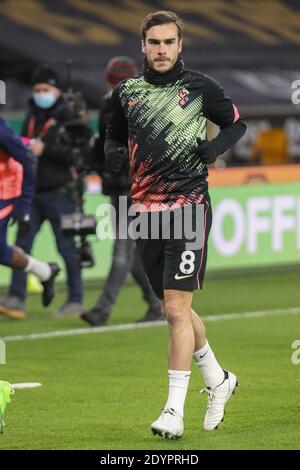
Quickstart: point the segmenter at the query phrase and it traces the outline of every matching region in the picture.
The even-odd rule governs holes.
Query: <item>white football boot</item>
[[[235,393],[236,386],[239,386],[237,378],[234,374],[229,371],[224,370],[225,376],[224,381],[219,385],[213,389],[208,387],[201,390],[201,394],[206,391],[208,392],[208,404],[206,414],[204,420],[204,430],[211,431],[217,429],[219,424],[224,420],[225,406],[231,395]]]
[[[160,416],[156,421],[152,423],[151,428],[153,434],[162,436],[168,439],[176,439],[180,438],[183,434],[184,429],[183,418],[172,408],[168,409],[165,409]]]

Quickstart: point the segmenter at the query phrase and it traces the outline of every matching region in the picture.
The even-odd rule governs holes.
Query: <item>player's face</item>
[[[182,49],[182,39],[179,41],[177,26],[173,22],[168,24],[158,25],[150,28],[146,33],[145,41],[142,41],[142,51],[145,55],[149,65],[156,71],[163,74],[169,71],[175,64]]]

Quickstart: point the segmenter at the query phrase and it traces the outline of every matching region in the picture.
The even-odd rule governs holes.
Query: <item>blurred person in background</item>
[[[81,268],[73,236],[66,235],[61,231],[60,222],[61,215],[74,213],[77,204],[70,195],[68,185],[72,185],[73,177],[73,157],[69,147],[60,138],[60,131],[64,122],[70,118],[66,101],[63,95],[58,75],[55,70],[46,65],[35,69],[32,78],[32,96],[29,101],[29,108],[24,121],[22,132],[22,136],[29,139],[29,148],[33,156],[37,159],[36,180],[36,188],[30,215],[30,229],[26,232],[19,229],[17,234],[16,245],[22,248],[26,253],[30,253],[34,240],[44,221],[50,221],[55,238],[57,248],[64,261],[66,270],[68,294],[66,303],[54,314],[58,317],[63,317],[69,315],[80,315],[83,311],[82,299],[83,295],[82,290]],[[26,284],[26,272],[14,269],[8,294],[0,303],[0,308],[8,311],[16,311],[23,316],[25,312]]]
[[[29,272],[33,273],[38,276],[41,281],[43,287],[42,296],[42,302],[44,306],[48,306],[51,302],[54,296],[54,280],[60,270],[56,263],[48,263],[40,261],[30,256],[19,246],[9,246],[7,243],[7,229],[10,220],[17,221],[19,228],[19,232],[25,235],[30,229],[31,220],[30,215],[32,200],[34,193],[34,178],[31,161],[27,149],[23,144],[18,136],[10,127],[4,119],[0,116],[0,264],[12,268],[24,276]],[[9,317],[19,319],[24,318],[25,314],[19,307],[19,304],[6,305],[4,301],[0,306],[0,313]],[[0,429],[1,427],[1,414],[0,416]]]
[[[125,56],[120,56],[111,59],[108,64],[106,70],[106,77],[107,85],[109,90],[106,95],[102,98],[99,116],[99,138],[96,142],[95,155],[99,174],[102,178],[102,183],[103,193],[110,196],[112,204],[116,211],[116,239],[114,243],[113,251],[112,264],[102,292],[93,308],[89,311],[83,314],[81,318],[93,326],[100,326],[106,324],[115,301],[129,273],[131,273],[133,277],[142,291],[144,299],[148,304],[148,309],[146,313],[139,321],[150,321],[163,320],[159,301],[153,291],[147,278],[136,248],[135,241],[128,237],[125,239],[118,238],[119,228],[126,219],[125,223],[128,227],[129,219],[127,211],[123,213],[119,211],[119,196],[127,196],[128,208],[131,204],[130,191],[132,181],[129,174],[129,164],[125,165],[122,171],[117,177],[112,175],[106,170],[105,165],[104,144],[106,129],[111,113],[111,108],[110,99],[113,89],[120,81],[137,75],[138,70],[136,64],[133,59]]]

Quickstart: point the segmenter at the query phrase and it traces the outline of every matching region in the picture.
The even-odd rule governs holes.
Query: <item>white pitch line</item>
[[[31,340],[79,335],[88,334],[93,334],[110,332],[132,330],[149,328],[154,327],[166,326],[166,321],[156,321],[154,322],[137,323],[127,324],[123,324],[99,327],[81,328],[77,328],[66,330],[62,330],[40,333],[36,333],[25,335],[8,336],[0,338],[6,342],[11,342],[27,340]],[[268,310],[266,310],[249,312],[213,315],[207,316],[203,316],[202,318],[204,322],[209,322],[224,321],[247,318],[258,318],[275,316],[294,315],[300,314],[300,307],[293,308]]]
[[[17,389],[29,389],[41,387],[42,384],[38,382],[33,382],[29,383],[19,383],[11,384],[12,389],[16,390]]]

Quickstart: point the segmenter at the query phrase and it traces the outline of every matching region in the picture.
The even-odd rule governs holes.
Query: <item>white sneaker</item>
[[[165,409],[160,416],[156,421],[152,423],[151,428],[154,435],[159,435],[168,439],[176,439],[180,438],[183,434],[184,429],[183,418],[172,408],[170,409]]]
[[[204,420],[204,430],[211,431],[217,429],[219,424],[224,420],[225,406],[231,395],[235,393],[236,386],[239,386],[237,378],[234,374],[229,371],[224,370],[225,376],[224,381],[218,386],[214,389],[211,389],[208,387],[202,390],[201,389],[201,393],[208,391],[208,404],[206,414]]]

